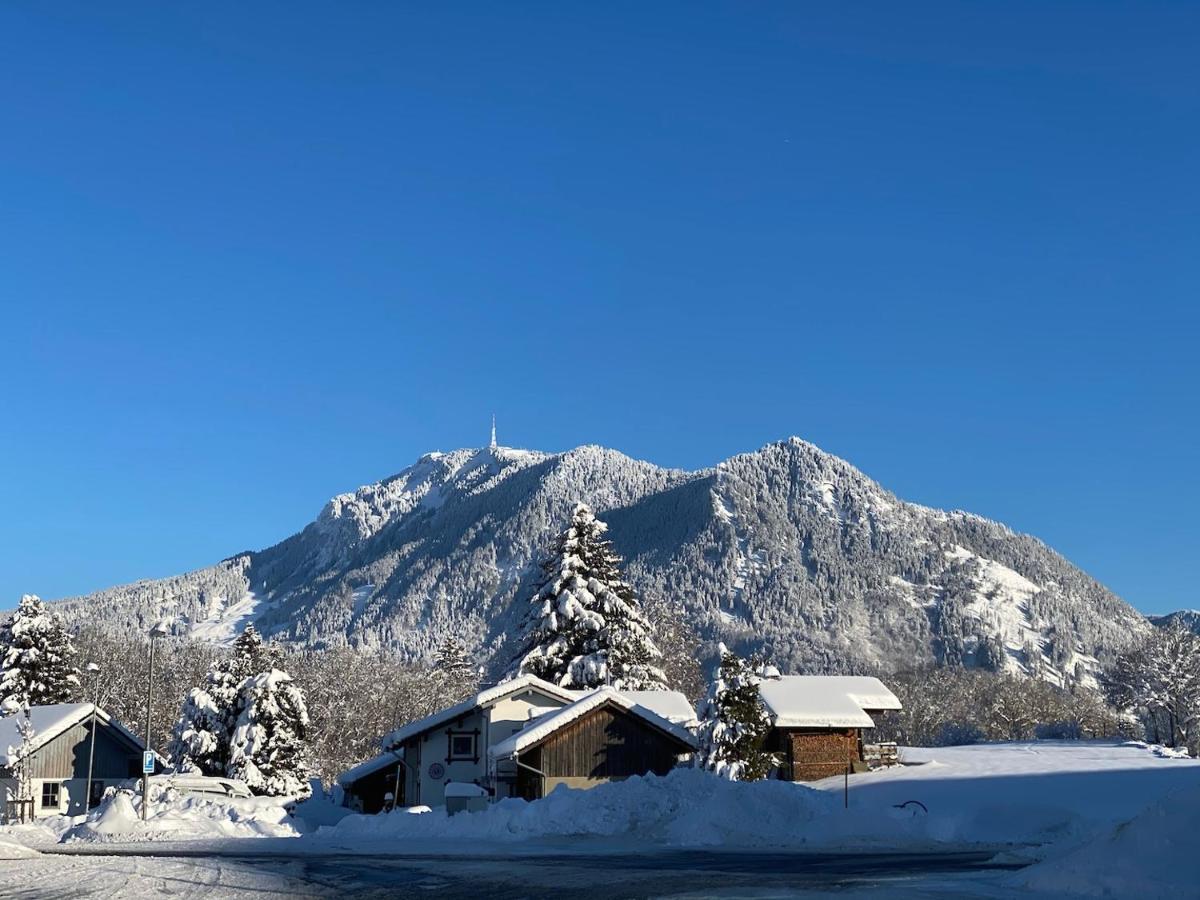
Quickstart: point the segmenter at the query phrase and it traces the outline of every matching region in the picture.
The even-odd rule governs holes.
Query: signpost
[[[149,667],[147,683],[146,712],[146,730],[145,749],[143,754],[142,797],[141,817],[144,822],[147,818],[148,808],[149,776],[154,772],[154,754],[152,749],[152,696],[154,673],[154,661],[155,639],[170,633],[165,621],[160,621],[149,631]]]

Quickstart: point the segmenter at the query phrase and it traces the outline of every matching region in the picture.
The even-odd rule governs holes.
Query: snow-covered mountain
[[[428,454],[396,476],[333,498],[307,528],[269,549],[237,555],[207,569],[164,580],[144,581],[61,602],[66,614],[120,629],[141,629],[162,615],[174,618],[177,629],[210,640],[228,639],[248,620],[280,638],[313,645],[389,646],[414,657],[426,655],[451,633],[500,661],[524,614],[540,558],[577,500],[590,504],[610,525],[610,535],[627,562],[628,579],[645,594],[677,599],[703,638],[763,650],[790,671],[832,671],[869,666],[905,668],[932,663],[976,665],[1059,677],[1088,671],[1150,626],[1139,613],[1036,539],[969,513],[938,511],[902,501],[849,464],[795,437],[697,472],[665,469],[594,445],[554,454],[497,447]]]
[[[1149,617],[1154,626],[1163,627],[1178,623],[1195,633],[1200,634],[1200,610],[1188,609],[1190,610],[1179,610],[1165,615]]]

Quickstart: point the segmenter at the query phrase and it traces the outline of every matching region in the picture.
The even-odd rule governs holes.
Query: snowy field
[[[449,817],[442,810],[374,816],[348,815],[323,803],[303,803],[292,817],[273,800],[215,801],[179,798],[155,805],[145,826],[125,797],[96,810],[86,822],[58,819],[0,830],[0,896],[152,896],[166,892],[210,896],[329,896],[340,891],[370,895],[400,883],[449,895],[478,893],[481,885],[496,884],[499,896],[550,893],[549,870],[593,896],[798,896],[827,889],[906,896],[1033,896],[1094,895],[1187,896],[1200,878],[1195,836],[1200,830],[1200,761],[1174,758],[1141,744],[1035,742],[903,751],[904,767],[851,777],[847,809],[840,778],[808,786],[777,782],[733,784],[691,769],[582,791],[557,791],[540,802],[504,801],[483,812]],[[976,872],[977,860],[991,858],[1021,869]],[[976,855],[948,858],[946,854],[974,850]]]

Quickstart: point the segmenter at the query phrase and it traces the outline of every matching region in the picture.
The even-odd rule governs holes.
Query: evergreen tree
[[[185,700],[173,733],[169,752],[179,771],[198,771],[207,775],[243,778],[256,793],[289,794],[306,791],[308,773],[305,743],[308,721],[303,692],[292,683],[291,677],[276,666],[282,662],[282,652],[276,644],[266,644],[251,624],[233,643],[229,656],[216,663],[207,676],[203,687],[192,689]]]
[[[247,678],[241,689],[241,709],[232,734],[228,775],[243,781],[256,793],[275,796],[308,794],[310,789],[306,742],[309,719],[303,694],[293,683],[289,674],[276,669]]]
[[[230,723],[228,716],[228,706],[218,703],[213,694],[203,688],[192,688],[186,697],[167,752],[174,761],[178,772],[196,772],[211,776],[225,775],[228,764]]]
[[[779,763],[775,756],[763,749],[771,724],[759,692],[760,675],[755,671],[755,667],[720,644],[719,649],[721,660],[700,711],[698,766],[730,780],[747,781],[764,779]]]
[[[434,671],[438,692],[445,703],[453,703],[475,693],[479,685],[479,671],[472,663],[462,642],[454,637],[447,637],[440,646],[437,652]]]
[[[532,674],[567,688],[584,689],[609,684],[618,689],[647,690],[666,688],[666,678],[660,666],[662,654],[656,647],[634,591],[622,578],[619,568],[621,561],[604,535],[607,528],[584,503],[574,506],[570,527],[559,537],[549,558],[543,564],[544,582],[531,601],[524,655],[518,666],[518,674]]]
[[[34,595],[24,595],[17,610],[0,628],[0,707],[9,701],[32,706],[69,702],[79,686],[79,673],[74,664],[76,653],[71,637],[60,617],[46,608],[42,600]]]

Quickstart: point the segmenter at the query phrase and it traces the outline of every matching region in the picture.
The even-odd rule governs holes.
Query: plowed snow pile
[[[87,820],[66,832],[63,841],[120,842],[147,840],[173,840],[203,838],[268,837],[291,837],[297,834],[278,798],[230,799],[213,799],[167,791],[159,801],[151,803],[147,820],[143,822],[140,817],[138,802],[120,791],[90,813]]]
[[[736,784],[698,770],[678,769],[663,777],[635,777],[585,790],[557,789],[544,799],[531,803],[516,799],[504,800],[481,812],[448,816],[443,808],[416,816],[401,811],[387,816],[351,816],[313,836],[356,840],[453,838],[470,848],[470,841],[516,841],[552,837],[627,838],[641,843],[662,845],[795,846],[834,839],[854,843],[864,817],[842,809],[842,797],[798,784],[775,781]],[[871,811],[872,831],[901,841],[921,837],[922,826],[907,811]]]
[[[1013,884],[1049,893],[1081,896],[1146,897],[1184,896],[1200,887],[1200,844],[1197,837],[1200,832],[1200,788],[1193,788],[1172,795],[1098,838],[1062,856],[1055,856],[1014,876]]]

